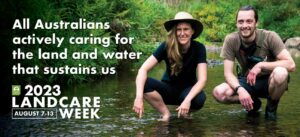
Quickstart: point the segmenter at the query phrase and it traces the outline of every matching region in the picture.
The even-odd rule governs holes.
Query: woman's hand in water
[[[144,112],[143,99],[141,98],[136,98],[134,102],[133,108],[132,108],[139,117],[140,118],[142,118],[142,116]]]
[[[190,101],[183,101],[180,106],[175,110],[178,111],[178,118],[181,116],[187,116],[187,115],[189,112],[190,107],[191,103]]]

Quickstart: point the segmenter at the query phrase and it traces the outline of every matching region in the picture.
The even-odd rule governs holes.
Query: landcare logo
[[[15,119],[55,119],[59,118],[64,119],[68,118],[68,119],[72,118],[79,119],[99,119],[98,113],[100,106],[100,97],[96,96],[92,97],[82,96],[84,97],[70,97],[64,96],[60,97],[61,93],[60,85],[56,85],[52,86],[48,85],[40,86],[42,85],[26,85],[23,91],[27,91],[23,97],[19,96],[21,93],[21,85],[12,85],[12,118]],[[21,99],[21,103],[16,101],[17,99]]]
[[[12,85],[12,96],[19,96],[21,93],[21,86],[19,85]]]

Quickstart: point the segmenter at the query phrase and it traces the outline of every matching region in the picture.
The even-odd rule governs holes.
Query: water
[[[142,137],[155,136],[172,137],[176,136],[180,137],[201,136],[214,136],[219,137],[244,136],[248,137],[255,136],[300,136],[300,107],[297,105],[300,104],[299,80],[300,76],[300,58],[294,56],[298,68],[296,72],[292,73],[292,79],[289,85],[289,90],[282,97],[278,110],[278,118],[276,122],[272,121],[268,121],[264,119],[264,113],[266,101],[265,99],[262,100],[263,104],[260,113],[259,117],[253,119],[247,118],[245,112],[240,105],[235,104],[227,105],[217,103],[211,96],[211,92],[214,86],[223,82],[223,67],[220,61],[210,60],[213,62],[217,62],[216,65],[210,65],[208,74],[209,76],[207,85],[205,89],[207,96],[207,100],[204,107],[199,111],[192,113],[191,119],[176,118],[175,106],[169,107],[172,112],[172,119],[168,122],[160,122],[156,120],[159,116],[157,112],[151,108],[149,104],[145,103],[145,113],[142,119],[138,119],[132,110],[132,106],[135,95],[135,82],[136,70],[130,69],[131,65],[123,68],[122,73],[105,79],[101,81],[87,84],[76,85],[67,89],[63,89],[63,96],[73,97],[74,96],[80,97],[85,96],[101,96],[101,106],[98,114],[101,119],[68,119],[42,120],[12,120],[10,114],[0,117],[0,136],[79,136],[135,136]],[[164,65],[160,64],[157,68],[148,75],[159,79],[164,70]],[[207,57],[216,56],[217,53],[212,53]]]

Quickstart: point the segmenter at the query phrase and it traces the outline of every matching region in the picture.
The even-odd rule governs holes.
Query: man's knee
[[[287,81],[288,76],[288,72],[286,68],[280,67],[276,67],[273,71],[271,75],[273,80],[274,80],[275,84],[281,84]]]
[[[213,97],[218,98],[218,97],[220,94],[221,90],[219,85],[217,86],[213,89],[213,95],[212,93]]]
[[[221,84],[217,86],[213,89],[213,95],[212,93],[213,96],[216,100],[221,102],[225,100],[224,99],[225,93],[224,93],[226,90],[226,86],[224,82],[223,84]]]

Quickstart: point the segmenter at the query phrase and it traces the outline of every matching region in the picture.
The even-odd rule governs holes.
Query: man
[[[295,71],[295,63],[278,35],[274,32],[260,29],[256,29],[258,22],[258,15],[256,9],[251,6],[244,6],[237,11],[236,24],[238,31],[230,34],[225,38],[221,54],[224,59],[224,74],[226,82],[215,87],[213,91],[213,95],[218,102],[225,103],[240,103],[247,111],[249,115],[255,114],[259,109],[261,105],[260,97],[267,98],[267,102],[265,116],[267,119],[276,120],[276,112],[279,100],[288,86],[288,72],[292,72]],[[241,72],[239,72],[238,77],[235,76],[233,71],[235,58],[241,66]]]

